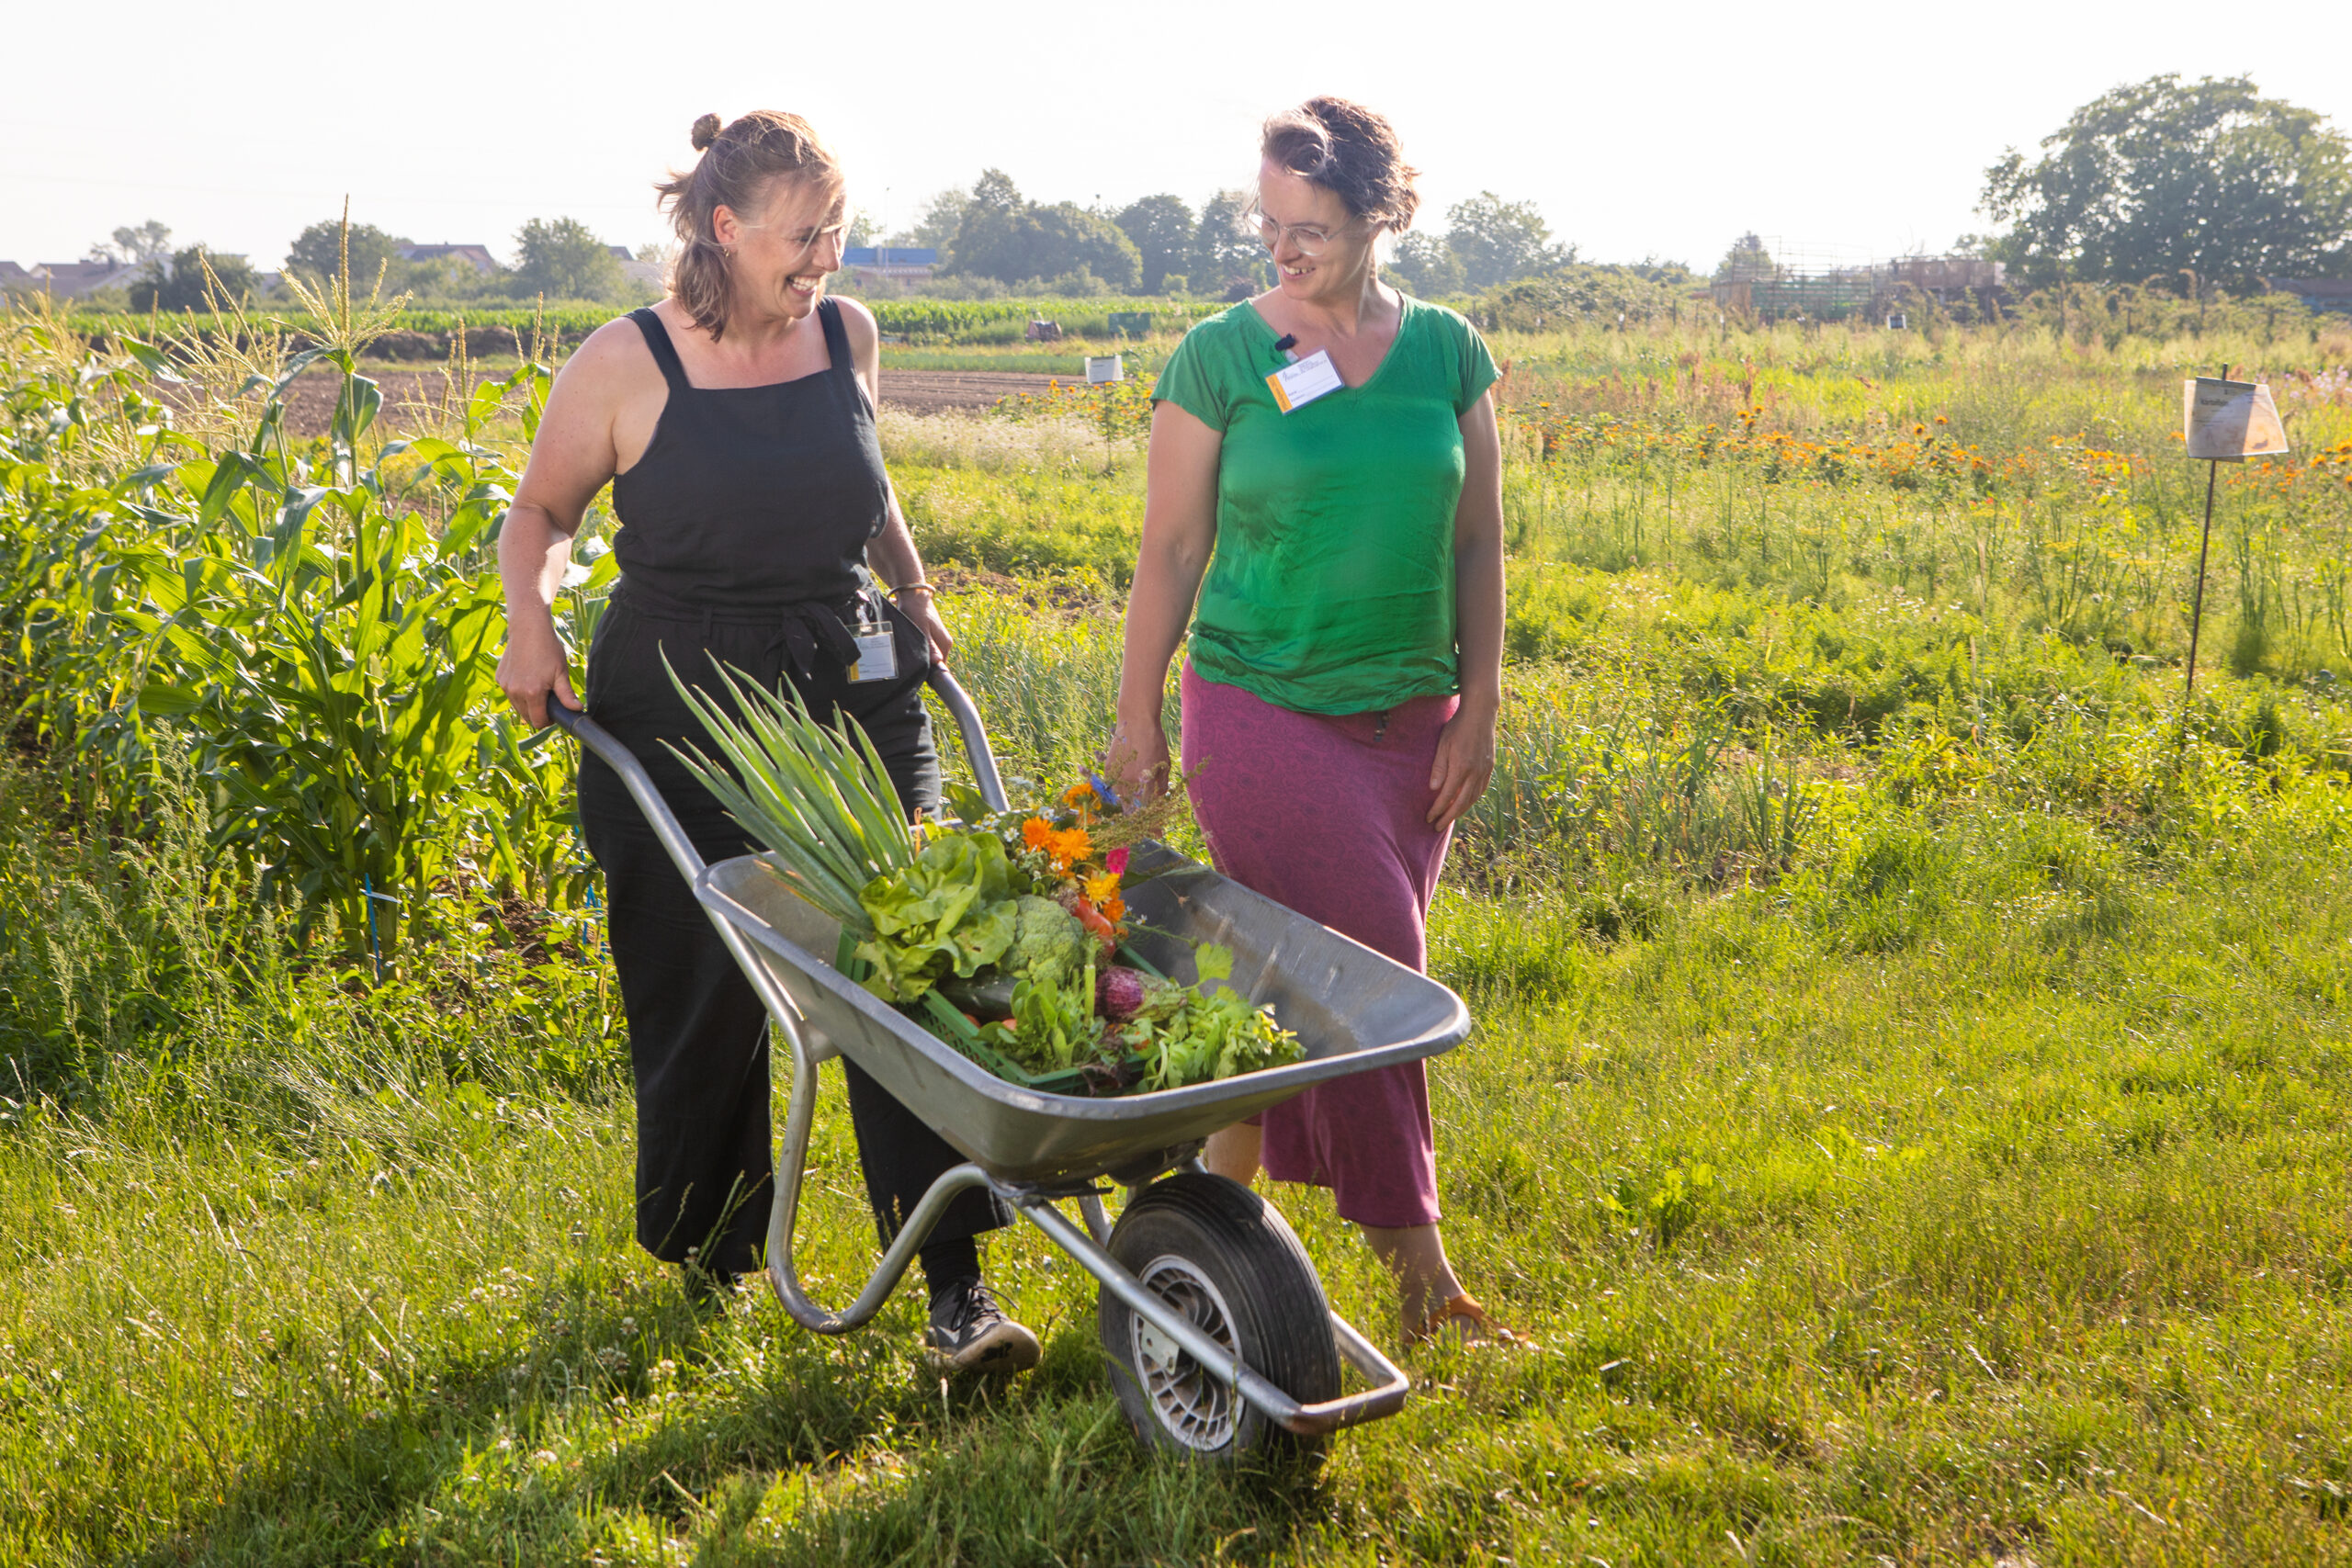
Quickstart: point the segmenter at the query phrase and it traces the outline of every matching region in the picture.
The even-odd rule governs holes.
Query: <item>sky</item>
[[[699,113],[785,107],[805,114],[842,156],[860,209],[897,229],[934,192],[1001,167],[1031,198],[1116,205],[1163,189],[1199,201],[1253,175],[1257,125],[1268,112],[1320,91],[1353,97],[1388,115],[1422,176],[1424,227],[1442,228],[1445,207],[1485,189],[1531,202],[1588,261],[1678,260],[1705,269],[1746,231],[1826,254],[1931,253],[1989,223],[1973,209],[1985,167],[2011,145],[2030,150],[2100,92],[2160,73],[2251,75],[2265,91],[2352,126],[2352,2],[2289,0],[2236,13],[2202,5],[1976,0],[1965,6],[1489,4],[1315,6],[932,3],[802,7],[713,0],[670,6],[572,0],[560,6],[415,0],[390,7],[239,3],[118,1],[92,11],[51,4],[11,18],[9,91],[0,101],[0,260],[75,260],[117,226],[160,219],[175,236],[275,267],[299,230],[351,204],[353,219],[420,242],[477,242],[511,259],[514,232],[531,217],[571,216],[631,248],[664,236],[650,183],[692,156],[687,130]]]

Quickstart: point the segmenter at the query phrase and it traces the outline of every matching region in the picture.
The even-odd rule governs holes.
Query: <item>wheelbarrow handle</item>
[[[635,755],[582,710],[566,705],[550,691],[547,709],[549,724],[576,739],[616,771],[650,819],[678,868],[690,881],[700,874],[705,863],[685,837]],[[1003,811],[1009,807],[998,765],[978,711],[967,691],[949,671],[934,663],[925,678],[956,723],[979,793],[991,810]]]
[[[547,710],[550,724],[573,737],[614,770],[650,824],[658,840],[690,885],[702,874],[706,863],[660,793],[644,766],[631,751],[582,709],[569,707],[551,692],[548,694]]]

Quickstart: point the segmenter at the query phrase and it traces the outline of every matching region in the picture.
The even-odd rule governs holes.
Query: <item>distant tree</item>
[[[126,264],[151,263],[169,256],[171,230],[158,220],[151,220],[142,225],[119,227],[112,231],[111,242],[95,242],[87,250],[85,260]]]
[[[1447,242],[1462,262],[1470,288],[1481,289],[1551,270],[1575,259],[1575,248],[1552,243],[1548,226],[1534,204],[1509,201],[1487,190],[1449,209]]]
[[[1443,237],[1423,231],[1408,231],[1397,240],[1394,253],[1384,269],[1405,292],[1426,299],[1464,293],[1467,288],[1467,273],[1460,257]]]
[[[606,243],[576,219],[529,220],[516,233],[517,264],[509,290],[521,299],[542,296],[551,299],[613,300],[625,293],[626,282],[618,262]]]
[[[2076,111],[2064,127],[2041,143],[2044,156],[2030,164],[2014,148],[1987,170],[1981,208],[1996,220],[2012,225],[1996,247],[2019,281],[2032,288],[2066,280],[2125,283],[2187,271],[2233,292],[2257,291],[2263,276],[2337,276],[2352,273],[2352,174],[2346,138],[2317,113],[2263,96],[2249,77],[2206,78],[2190,85],[2172,73],[2114,89]]]
[[[403,270],[396,251],[412,242],[368,224],[352,224],[349,232],[349,254],[351,276],[356,288],[364,289],[375,284],[381,269],[390,283],[399,281],[390,276]],[[341,260],[343,228],[341,219],[328,219],[306,227],[291,244],[285,259],[286,269],[322,280],[336,276]]]
[[[1712,276],[1718,281],[1752,281],[1777,277],[1782,269],[1757,233],[1749,232],[1736,240],[1718,264]]]
[[[1182,198],[1170,193],[1142,197],[1116,214],[1115,222],[1136,246],[1141,260],[1141,288],[1148,295],[1160,292],[1170,273],[1182,273],[1189,263],[1195,221],[1192,209]]]
[[[164,256],[150,256],[145,273],[129,286],[130,301],[135,309],[174,311],[209,310],[216,295],[226,304],[250,299],[259,292],[258,278],[243,256],[211,254],[199,243]]]
[[[969,189],[953,187],[937,192],[928,200],[916,222],[892,235],[887,243],[915,248],[932,248],[944,253],[951,247],[973,197]]]
[[[1135,288],[1142,265],[1136,246],[1110,219],[1067,202],[1044,207],[1024,199],[1008,175],[989,169],[977,183],[950,252],[949,265],[956,272],[991,277],[1009,283],[1089,272],[1115,292]]]
[[[1250,203],[1247,192],[1227,189],[1216,194],[1204,205],[1195,231],[1186,274],[1194,295],[1246,298],[1264,283],[1267,253],[1263,244],[1240,226]]]

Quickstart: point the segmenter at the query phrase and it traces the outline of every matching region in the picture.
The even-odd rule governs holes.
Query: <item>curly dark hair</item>
[[[1338,195],[1354,217],[1399,232],[1408,229],[1419,201],[1414,184],[1419,172],[1404,163],[1400,141],[1389,120],[1369,108],[1340,97],[1321,95],[1267,118],[1261,134],[1261,155],[1277,165]]]

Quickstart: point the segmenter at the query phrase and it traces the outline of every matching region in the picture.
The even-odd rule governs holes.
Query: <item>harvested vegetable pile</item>
[[[991,813],[974,791],[950,791],[959,819],[908,823],[874,745],[845,716],[831,728],[814,721],[799,700],[721,673],[741,716],[673,679],[708,731],[725,763],[690,747],[676,753],[767,852],[765,858],[793,890],[843,927],[837,967],[997,1076],[1049,1092],[1099,1094],[1174,1089],[1294,1062],[1304,1055],[1295,1036],[1228,985],[1233,954],[1211,943],[1196,949],[1197,986],[1182,986],[1150,968],[1128,944],[1125,900],[1132,846],[1151,837],[1166,812],[1165,803],[1126,811],[1107,784],[1090,776],[1049,807]]]

